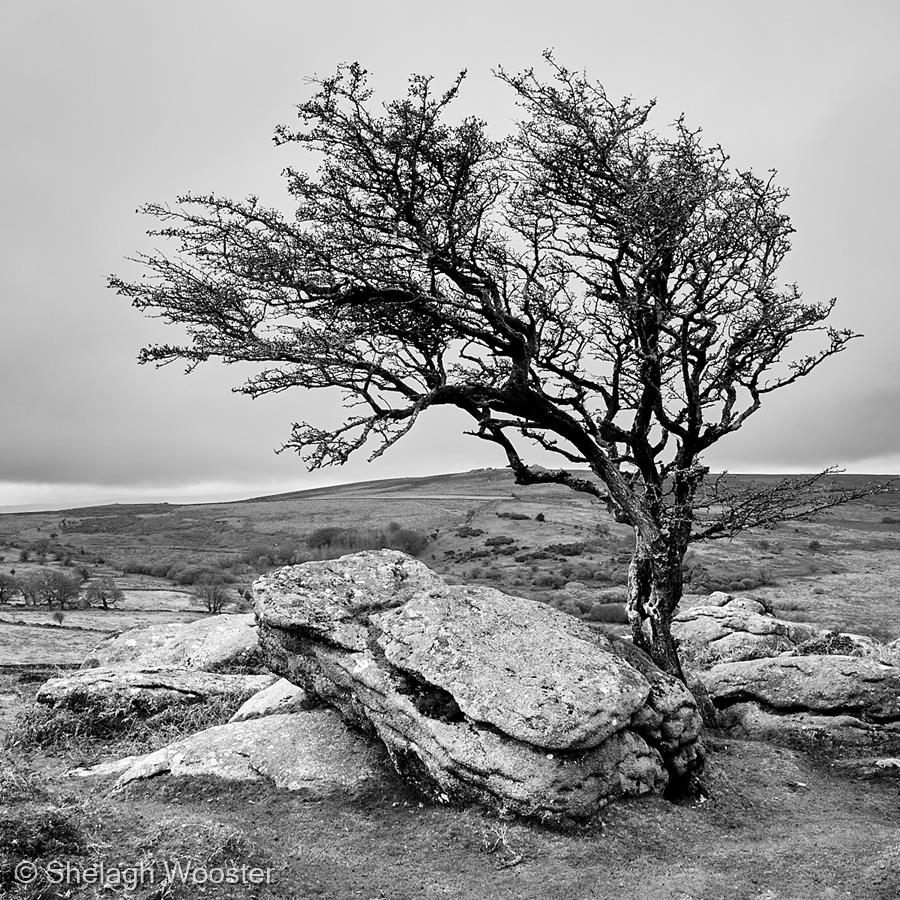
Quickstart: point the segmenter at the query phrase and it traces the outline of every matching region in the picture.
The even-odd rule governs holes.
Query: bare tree
[[[112,578],[107,576],[90,581],[87,585],[85,591],[85,599],[91,606],[98,602],[104,610],[121,602],[125,598],[122,590],[117,586]]]
[[[175,204],[144,207],[163,224],[149,234],[172,240],[177,250],[138,256],[149,276],[133,283],[113,276],[110,283],[141,311],[187,328],[188,343],[148,347],[141,362],[186,361],[189,370],[212,357],[253,364],[255,372],[239,390],[254,396],[296,388],[341,390],[348,413],[338,428],[296,423],[285,447],[299,451],[311,468],[340,464],[366,444],[376,457],[409,432],[427,408],[449,404],[469,414],[473,435],[499,445],[519,484],[557,483],[597,498],[634,530],[635,548],[630,567],[628,613],[635,642],[669,672],[682,675],[669,623],[682,594],[682,561],[689,542],[804,514],[863,495],[864,491],[832,491],[819,478],[733,494],[721,480],[706,489],[703,451],[744,425],[768,395],[808,375],[856,335],[825,325],[835,301],[805,304],[797,287],[777,280],[792,230],[775,178],[732,169],[720,147],[709,147],[681,120],[663,135],[646,127],[652,106],[610,99],[600,85],[561,67],[548,55],[549,75],[498,73],[522,106],[521,127],[512,138],[495,141],[479,119],[450,120],[463,78],[436,95],[429,77],[412,77],[407,96],[377,108],[363,69],[344,66],[299,107],[300,128],[278,128],[277,143],[320,154],[318,174],[288,168],[288,187],[297,208],[292,219],[252,198],[239,202],[212,195],[185,195]],[[792,357],[787,352],[796,337],[821,336],[821,347]],[[562,468],[545,468],[531,461],[559,457]]]
[[[15,596],[21,593],[21,586],[19,581],[16,577],[4,573],[0,573],[0,604],[5,604],[10,603]]]
[[[203,603],[208,612],[212,614],[217,614],[221,612],[228,600],[228,596],[226,588],[221,582],[210,579],[206,579],[198,583],[195,591],[196,595]]]
[[[32,571],[19,579],[20,590],[26,602],[35,605],[46,603],[50,608],[57,604],[61,609],[65,609],[67,604],[77,599],[80,592],[80,586],[77,581],[59,570],[43,568]]]

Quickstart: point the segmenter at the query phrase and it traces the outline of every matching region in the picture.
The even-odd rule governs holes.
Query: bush
[[[496,515],[498,518],[512,520],[530,520],[529,516],[525,514],[514,512],[497,512]]]
[[[820,541],[813,539],[808,544],[808,549],[813,552],[817,552],[821,550],[822,546]]]
[[[534,582],[535,586],[554,589],[562,588],[566,582],[565,579],[558,575],[547,574],[537,577]],[[573,602],[572,607],[576,608]]]
[[[540,522],[546,522],[545,515],[542,511],[535,516],[535,521]]]
[[[585,621],[598,622],[612,624],[628,624],[628,620],[625,605],[613,603],[609,604],[595,603],[585,616]]]
[[[488,547],[497,547],[510,545],[514,543],[514,539],[505,535],[498,535],[486,539],[483,544]]]
[[[332,526],[317,529],[306,538],[307,547],[324,555],[319,558],[326,558],[364,550],[395,549],[416,557],[426,548],[429,542],[427,535],[414,529],[403,527],[396,523],[391,523],[386,530],[347,528]]]
[[[896,524],[900,524],[900,518],[895,517],[891,516],[885,516],[880,520],[884,524],[889,524],[893,525]]]
[[[547,553],[555,555],[566,556],[577,556],[583,554],[587,548],[583,542],[573,542],[571,543],[556,543],[548,545],[545,549]]]

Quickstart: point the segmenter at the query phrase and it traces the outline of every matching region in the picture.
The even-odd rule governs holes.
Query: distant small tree
[[[4,573],[0,573],[0,604],[6,604],[11,602],[16,596],[21,594],[21,586],[18,579],[11,575]]]
[[[35,570],[26,573],[18,578],[21,593],[25,604],[35,606],[45,602],[45,582],[41,570]]]
[[[111,577],[102,577],[89,582],[85,589],[85,598],[91,606],[98,604],[104,609],[122,602],[124,595],[122,591],[115,583]]]
[[[46,569],[40,575],[44,600],[51,607],[58,605],[60,609],[65,609],[67,605],[76,600],[80,593],[80,585],[77,580],[58,570]]]
[[[217,614],[221,612],[228,600],[227,590],[221,582],[211,579],[205,579],[199,582],[195,588],[195,594],[203,603],[208,612],[212,614]]]
[[[555,483],[596,498],[634,532],[627,609],[633,638],[665,671],[684,677],[670,625],[683,591],[682,561],[690,543],[803,516],[881,489],[841,490],[823,474],[746,488],[708,478],[705,451],[743,426],[772,393],[805,378],[857,336],[827,323],[835,301],[805,302],[798,287],[778,278],[793,229],[784,207],[788,194],[773,178],[732,167],[725,153],[679,119],[662,135],[646,126],[654,105],[611,99],[602,86],[559,65],[548,55],[549,75],[497,73],[521,104],[518,133],[498,141],[478,118],[452,119],[463,76],[441,94],[427,77],[413,76],[407,96],[376,106],[366,73],[358,64],[342,67],[299,107],[300,126],[278,128],[276,142],[319,154],[323,163],[316,174],[287,168],[288,188],[297,207],[291,217],[258,202],[187,194],[175,205],[149,205],[144,209],[163,224],[150,233],[174,241],[174,251],[140,256],[150,277],[110,283],[140,310],[186,328],[187,344],[147,347],[140,360],[160,364],[182,359],[190,370],[211,358],[250,363],[253,373],[241,390],[254,397],[293,388],[339,390],[348,411],[340,424],[298,423],[285,447],[300,451],[312,469],[341,464],[365,446],[377,457],[407,434],[431,407],[452,406],[469,418],[473,435],[500,448],[519,485]],[[790,352],[809,337],[824,339],[816,347]],[[548,453],[564,468],[545,468]]]

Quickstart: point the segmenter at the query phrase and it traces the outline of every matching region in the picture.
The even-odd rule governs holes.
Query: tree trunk
[[[685,550],[661,542],[651,548],[636,531],[635,548],[629,567],[627,612],[635,645],[645,651],[661,669],[685,682],[676,644],[671,632],[671,621],[682,594],[683,585],[681,565]]]

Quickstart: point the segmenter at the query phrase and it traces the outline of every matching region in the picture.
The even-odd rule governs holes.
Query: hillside
[[[508,470],[490,469],[428,477],[370,481],[225,503],[113,505],[0,515],[0,572],[22,573],[48,566],[93,577],[112,576],[126,593],[120,610],[71,609],[60,624],[47,607],[0,606],[0,626],[21,623],[13,631],[0,627],[0,662],[73,662],[103,632],[117,630],[137,622],[187,620],[206,613],[196,587],[208,578],[226,582],[230,609],[248,608],[249,587],[257,574],[275,566],[386,545],[411,551],[450,580],[489,584],[516,594],[542,600],[588,620],[621,627],[627,566],[632,539],[629,530],[613,520],[600,502],[558,486],[516,487]],[[894,493],[822,514],[816,521],[792,524],[730,540],[697,545],[687,557],[688,604],[713,590],[743,591],[769,597],[782,615],[884,638],[900,637],[900,604],[892,587],[900,578],[900,497]],[[852,486],[867,480],[866,476],[837,476],[836,482]],[[732,476],[742,482],[769,480],[775,476]]]

